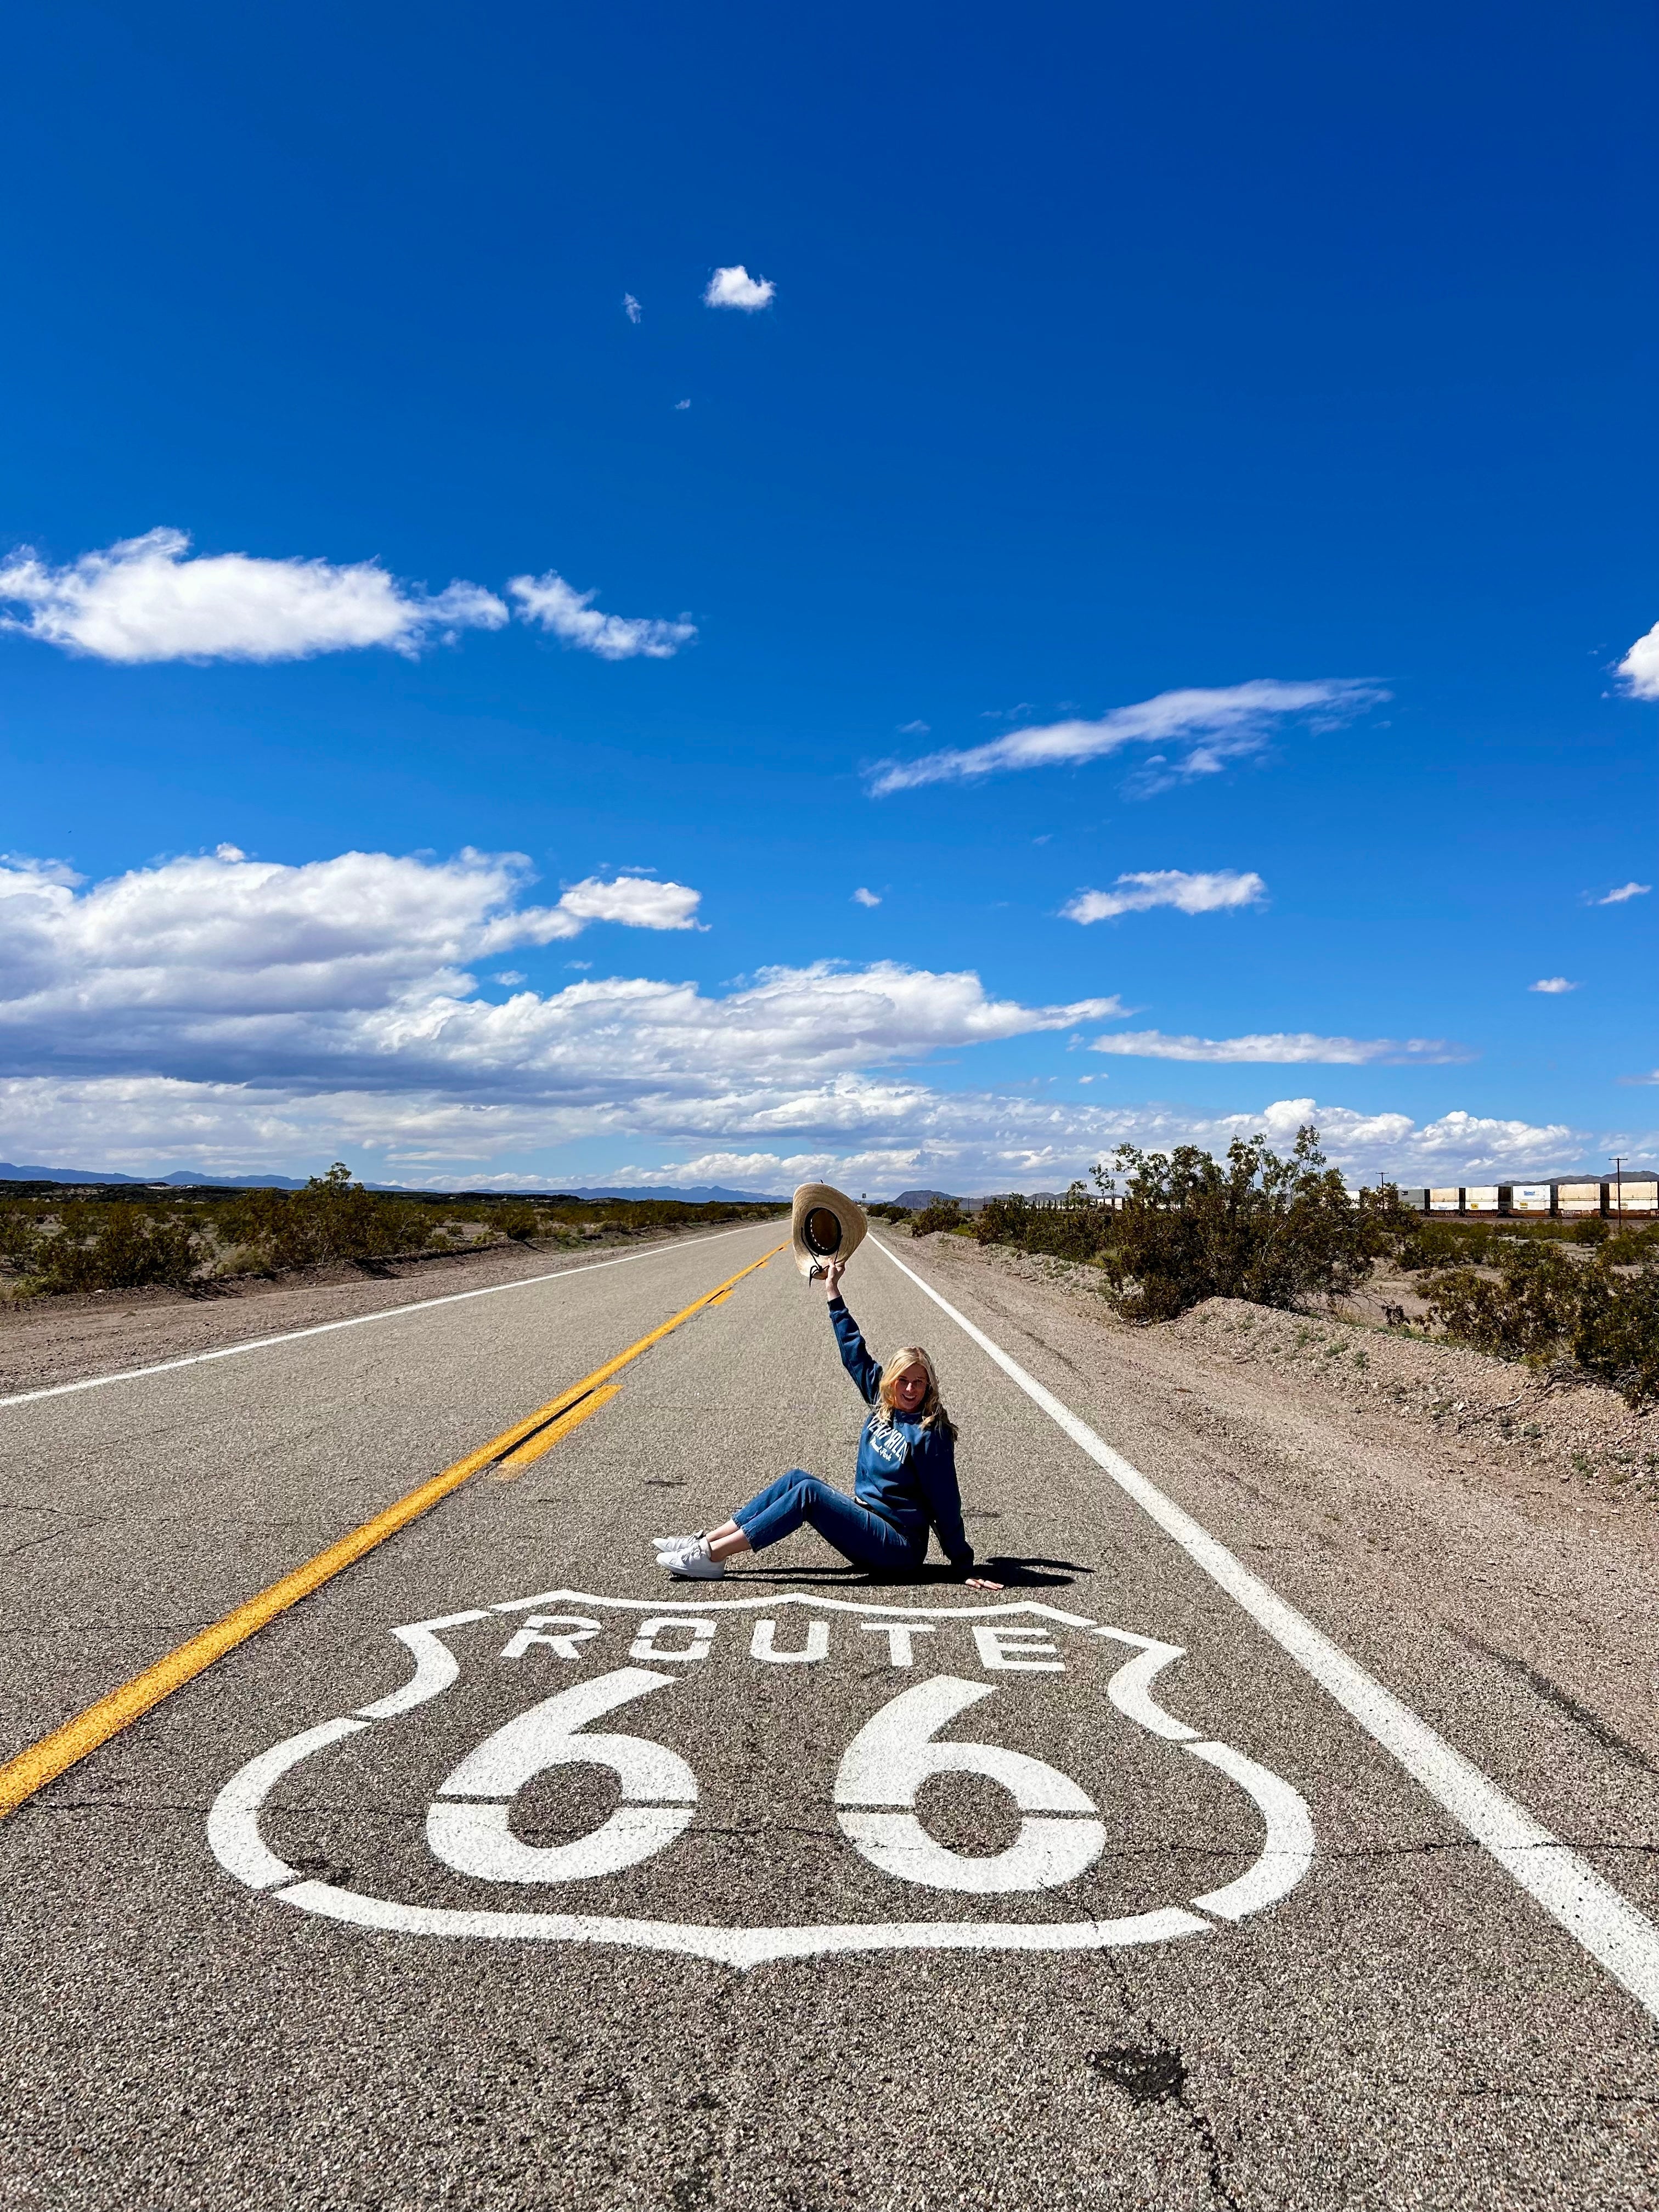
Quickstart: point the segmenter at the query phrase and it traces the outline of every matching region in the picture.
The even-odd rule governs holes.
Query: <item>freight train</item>
[[[1598,1178],[1578,1177],[1477,1186],[1400,1188],[1401,1203],[1423,1213],[1498,1217],[1646,1218],[1659,1215],[1659,1176],[1649,1170]]]

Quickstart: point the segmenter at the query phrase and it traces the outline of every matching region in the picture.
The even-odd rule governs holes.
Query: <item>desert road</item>
[[[0,2203],[9,2207],[532,2208],[1243,2207],[1650,2208],[1659,2203],[1659,1767],[1612,1731],[1578,1724],[1494,1656],[1496,1595],[1450,1589],[1442,1562],[1242,1474],[1225,1425],[1178,1427],[1116,1345],[873,1237],[848,1269],[847,1295],[877,1354],[918,1340],[935,1356],[957,1425],[968,1530],[1000,1595],[946,1577],[886,1586],[836,1564],[809,1530],[706,1585],[669,1583],[652,1565],[652,1535],[705,1526],[792,1464],[849,1483],[863,1408],[837,1362],[823,1307],[764,1224],[100,1385],[0,1403],[5,1574],[0,1792]],[[445,1470],[428,1506],[300,1584],[283,1581]],[[219,1656],[154,1670],[222,1620]],[[65,1755],[59,1729],[101,1713]]]

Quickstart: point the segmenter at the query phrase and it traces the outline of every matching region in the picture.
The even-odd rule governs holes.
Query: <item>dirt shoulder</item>
[[[235,1343],[418,1303],[424,1299],[556,1273],[656,1244],[697,1239],[720,1231],[700,1225],[629,1237],[599,1236],[575,1246],[502,1244],[366,1266],[340,1265],[275,1279],[245,1277],[196,1294],[159,1289],[10,1300],[0,1304],[0,1396],[154,1363]]]

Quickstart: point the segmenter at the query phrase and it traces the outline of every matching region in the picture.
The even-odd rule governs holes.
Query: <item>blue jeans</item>
[[[925,1559],[927,1539],[908,1536],[898,1526],[823,1481],[799,1469],[792,1469],[774,1481],[732,1516],[756,1551],[763,1549],[808,1523],[854,1564],[891,1572],[914,1571]]]

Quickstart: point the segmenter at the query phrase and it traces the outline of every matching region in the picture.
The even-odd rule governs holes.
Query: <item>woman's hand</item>
[[[838,1256],[831,1256],[828,1261],[825,1273],[826,1297],[832,1301],[840,1295],[839,1286],[845,1267],[845,1261]]]
[[[1005,1586],[1001,1582],[981,1577],[967,1577],[964,1581],[964,1587],[972,1589],[989,1591],[1000,1591]]]

